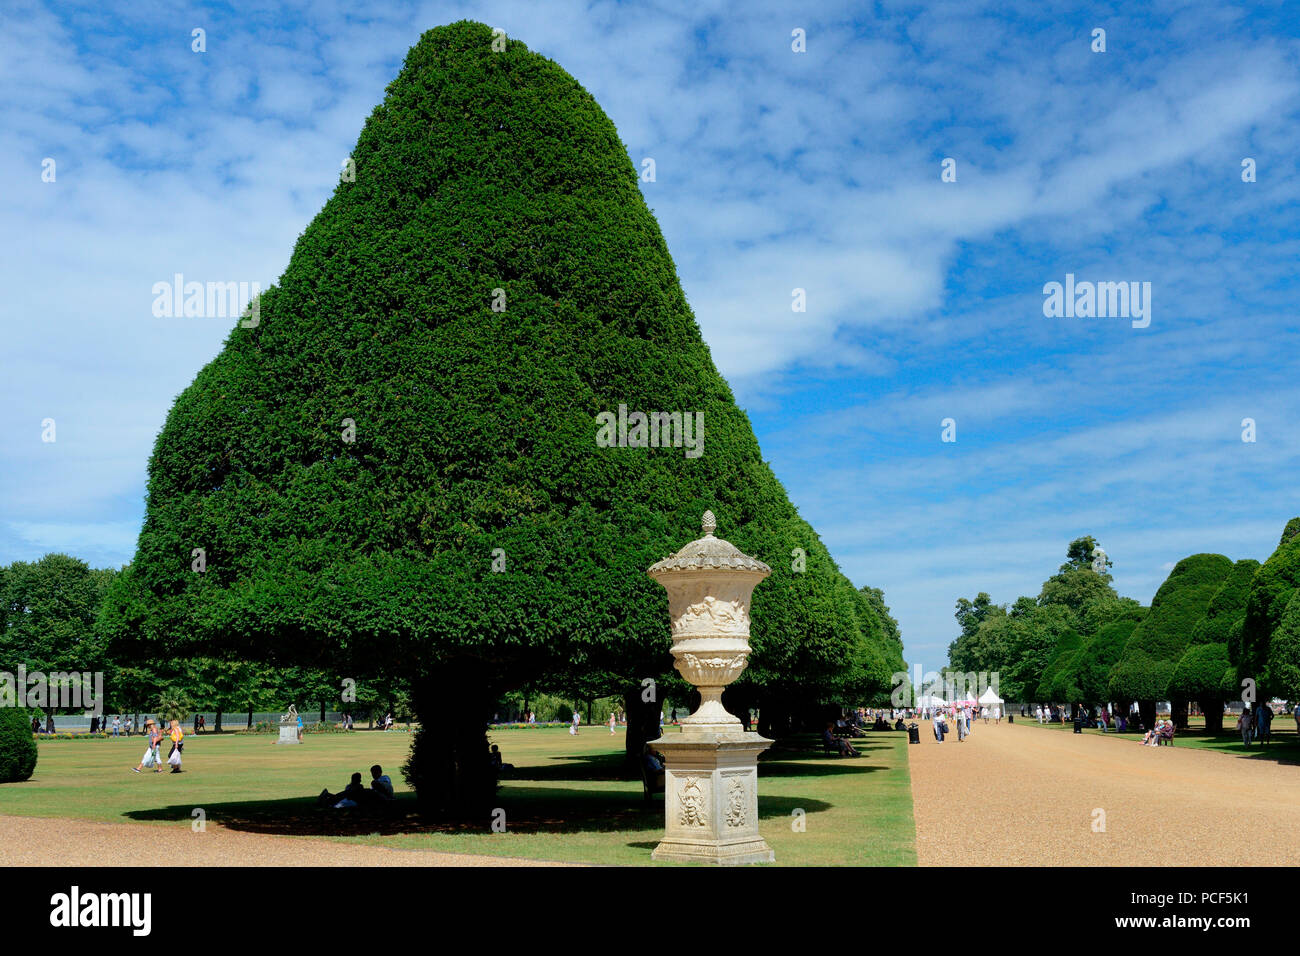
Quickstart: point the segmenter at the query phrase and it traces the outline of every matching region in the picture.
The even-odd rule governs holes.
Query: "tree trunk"
[[[729,687],[723,692],[722,701],[727,711],[741,720],[744,731],[748,732],[752,730],[751,723],[752,690],[747,684],[740,687]]]
[[[491,764],[486,728],[497,696],[483,676],[449,668],[441,674],[416,681],[413,686],[413,708],[420,725],[413,738],[410,756],[403,770],[409,784],[416,790],[421,812],[443,818],[476,819],[488,816],[493,808],[497,787],[496,774]]]
[[[763,699],[760,703],[759,709],[760,713],[758,725],[758,732],[761,736],[775,740],[784,735],[785,711],[774,699]]]
[[[326,705],[323,700],[320,705],[320,723],[324,724],[326,717]]]
[[[625,738],[625,767],[639,774],[642,749],[645,743],[660,738],[660,716],[662,705],[657,693],[657,685],[652,689],[636,685],[625,690],[623,700],[627,723]],[[654,699],[644,700],[643,695],[649,695]]]
[[[1186,730],[1188,726],[1188,701],[1176,701],[1171,703],[1171,717],[1177,730]]]
[[[1199,702],[1204,715],[1206,729],[1208,733],[1216,735],[1223,734],[1223,700],[1209,700]]]
[[[1156,701],[1152,700],[1138,701],[1140,717],[1145,731],[1151,731],[1154,727],[1156,716]]]
[[[218,710],[215,712],[214,723],[214,727],[213,732],[218,734],[222,733],[222,711]]]
[[[253,727],[253,717],[254,711],[250,706],[247,716],[247,729],[251,731]]]

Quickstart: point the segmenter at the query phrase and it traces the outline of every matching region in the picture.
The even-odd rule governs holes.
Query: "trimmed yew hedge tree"
[[[1076,689],[1079,699],[1092,705],[1110,700],[1108,682],[1110,672],[1119,659],[1128,640],[1146,609],[1138,606],[1129,612],[1132,617],[1111,621],[1100,626],[1097,630],[1071,658],[1058,680],[1064,681],[1067,689]]]
[[[1110,677],[1108,695],[1118,703],[1138,702],[1145,727],[1154,726],[1156,702],[1167,696],[1173,671],[1191,641],[1194,628],[1233,569],[1231,560],[1220,554],[1196,554],[1179,561],[1154,596],[1150,609],[1132,633]],[[1179,701],[1174,699],[1176,724],[1185,725],[1185,699],[1180,720]]]
[[[1221,733],[1224,700],[1224,676],[1230,665],[1229,645],[1244,616],[1247,599],[1252,581],[1260,566],[1258,561],[1246,559],[1235,563],[1230,573],[1209,603],[1203,616],[1193,627],[1190,646],[1175,669],[1169,689],[1170,696],[1179,701],[1198,701],[1205,716],[1207,731]]]
[[[1295,594],[1300,590],[1300,518],[1292,518],[1284,530],[1277,548],[1253,578],[1242,625],[1240,645],[1230,645],[1232,663],[1236,666],[1238,682],[1248,679],[1256,681],[1258,700],[1264,700],[1271,695],[1289,698],[1300,697],[1300,674],[1296,673],[1293,663],[1300,654],[1300,646],[1294,643],[1298,635],[1292,626],[1279,632]]]
[[[329,669],[348,676],[409,675],[420,724],[407,774],[426,808],[477,812],[493,805],[484,726],[500,694],[553,673],[611,674],[639,701],[642,678],[662,678],[670,664],[666,594],[644,571],[700,533],[701,513],[714,510],[720,535],[773,566],[753,603],[753,682],[760,692],[823,694],[828,687],[876,685],[887,667],[879,626],[764,462],[750,425],[711,359],[618,133],[591,96],[561,68],[513,39],[497,52],[488,26],[461,21],[423,34],[362,131],[354,150],[355,180],[343,182],[299,239],[283,277],[261,297],[259,321],[242,323],[174,404],[150,460],[146,515],[134,561],[109,594],[102,622],[117,644]],[[596,415],[620,408],[703,417],[702,455],[688,456],[686,447],[600,447]],[[791,570],[796,547],[807,553],[805,572]],[[198,548],[205,549],[206,571],[191,570]]]

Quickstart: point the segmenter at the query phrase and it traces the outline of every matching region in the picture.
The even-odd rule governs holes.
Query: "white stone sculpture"
[[[648,573],[668,591],[674,663],[681,676],[700,691],[701,705],[681,722],[681,733],[664,735],[652,744],[665,756],[665,836],[654,852],[654,859],[736,864],[773,861],[774,855],[758,831],[757,757],[772,741],[743,730],[742,722],[723,708],[721,694],[745,669],[749,655],[750,603],[754,587],[772,572],[768,566],[713,535],[717,522],[711,510],[703,515],[703,536],[650,568]]]

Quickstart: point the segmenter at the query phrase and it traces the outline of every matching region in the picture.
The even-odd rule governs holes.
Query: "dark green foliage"
[[[1213,733],[1221,729],[1224,694],[1224,676],[1229,670],[1234,647],[1239,647],[1240,632],[1251,582],[1259,567],[1259,562],[1247,559],[1235,563],[1232,570],[1208,604],[1204,613],[1193,627],[1190,645],[1174,670],[1168,692],[1172,702],[1198,701],[1206,717],[1207,727]]]
[[[1022,599],[1029,603],[1017,602],[1011,614],[990,616],[977,632],[976,641],[989,647],[992,667],[987,669],[998,673],[998,693],[1006,700],[1032,700],[1059,645],[1064,641],[1077,647],[1078,636],[1073,626],[1075,618],[1068,608],[1060,605],[1038,606],[1029,599]]]
[[[544,675],[610,675],[609,694],[664,675],[670,665],[666,594],[644,570],[697,535],[706,507],[718,517],[718,534],[774,568],[754,594],[751,684],[762,694],[809,694],[876,683],[893,655],[813,529],[798,516],[761,454],[748,421],[712,362],[616,129],[588,93],[561,68],[515,41],[494,53],[489,27],[462,21],[424,34],[362,130],[355,148],[356,182],[343,182],[300,238],[283,277],[262,296],[257,327],[240,327],[177,400],[157,441],[150,465],[146,516],[135,561],[113,590],[102,620],[120,643],[330,669],[345,676],[386,675],[412,679],[417,700],[431,701],[434,687],[470,685],[486,701]],[[627,409],[704,414],[703,455],[688,459],[683,448],[598,447],[596,415]],[[477,739],[459,727],[439,748],[437,760],[475,764]],[[191,549],[206,548],[207,572],[191,571]],[[455,710],[478,722],[483,708],[469,702]],[[794,548],[806,552],[806,571],[791,570]],[[416,777],[435,779],[427,761],[416,761]],[[355,421],[355,441],[343,441],[344,419]],[[438,770],[440,793],[460,787]],[[492,310],[496,288],[505,292],[505,311]]]
[[[1126,704],[1136,701],[1153,702],[1162,699],[1167,692],[1169,680],[1175,666],[1173,662],[1152,657],[1141,650],[1126,651],[1121,659],[1111,670],[1108,682],[1108,697],[1117,703]]]
[[[0,707],[0,783],[20,782],[30,778],[37,764],[38,749],[31,730],[32,713],[23,707]]]
[[[1228,645],[1233,625],[1243,619],[1252,581],[1261,565],[1258,561],[1251,559],[1236,561],[1231,572],[1209,603],[1204,615],[1194,626],[1191,640],[1192,644],[1215,643]]]
[[[1080,700],[1081,692],[1070,666],[1083,646],[1083,641],[1077,632],[1071,629],[1062,633],[1047,665],[1044,669],[1035,695],[1038,700],[1074,702]]]
[[[1077,688],[1080,700],[1091,705],[1110,700],[1108,680],[1111,670],[1123,653],[1123,649],[1146,609],[1137,605],[1137,612],[1130,610],[1129,617],[1115,620],[1100,626],[1095,633],[1073,657],[1067,669],[1067,679],[1073,687]]]
[[[1293,700],[1300,697],[1300,590],[1292,596],[1272,637],[1270,644],[1268,669],[1271,692]]]
[[[1259,569],[1252,581],[1242,628],[1240,650],[1233,654],[1239,677],[1254,679],[1262,693],[1288,693],[1288,685],[1281,680],[1275,681],[1270,669],[1273,657],[1271,647],[1275,631],[1279,626],[1293,596],[1300,587],[1300,537],[1292,528],[1300,526],[1300,517],[1289,522],[1277,549]],[[1290,655],[1284,651],[1279,658],[1279,663]],[[1230,650],[1237,651],[1235,644]]]
[[[1211,601],[1233,570],[1233,563],[1222,554],[1197,554],[1181,560],[1173,569],[1154,597],[1149,611],[1131,635],[1109,682],[1111,696],[1116,700],[1153,702],[1165,696],[1173,669],[1191,642],[1194,627],[1204,615]]]
[[[1169,694],[1178,699],[1199,701],[1207,709],[1211,701],[1222,702],[1222,690],[1223,676],[1229,665],[1225,644],[1216,643],[1191,645],[1174,669],[1168,690]]]

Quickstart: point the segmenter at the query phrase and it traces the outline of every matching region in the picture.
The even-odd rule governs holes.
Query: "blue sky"
[[[193,5],[153,2],[36,5],[17,0],[0,13],[0,230],[6,294],[0,300],[6,356],[0,394],[0,564],[62,549],[102,566],[129,561],[142,515],[147,456],[172,400],[221,346],[229,320],[154,318],[152,285],[179,272],[197,280],[275,282],[299,235],[327,198],[364,121],[423,29],[466,17],[487,22],[557,61],[591,91],[616,124],[634,162],[655,158],[656,182],[643,182],[713,356],[752,418],[766,458],[854,583],[881,586],[902,627],[909,660],[934,669],[945,661],[955,599],[987,589],[998,602],[1037,592],[1074,537],[1091,532],[1109,550],[1118,589],[1147,603],[1175,560],[1201,550],[1264,559],[1299,506],[1300,394],[1292,361],[1299,344],[1296,268],[1300,252],[1300,19],[1293,4],[1154,3],[1150,5],[1022,3],[618,3],[534,2],[395,4]],[[1151,282],[1151,326],[1136,330],[1126,318],[1045,318],[1043,286],[1070,273],[1082,280]],[[956,159],[957,182],[940,182],[943,158]],[[793,288],[807,289],[807,312],[791,312]],[[956,419],[957,442],[941,442],[942,419]],[[192,29],[206,30],[206,53],[191,52]],[[793,29],[806,30],[807,53],[791,52]],[[1257,182],[1242,182],[1243,158],[1257,161]],[[1257,441],[1242,442],[1242,419],[1256,420]],[[1106,52],[1091,51],[1093,29],[1106,30]],[[56,442],[41,441],[44,418],[56,420]],[[40,178],[45,157],[56,159],[55,182]]]

